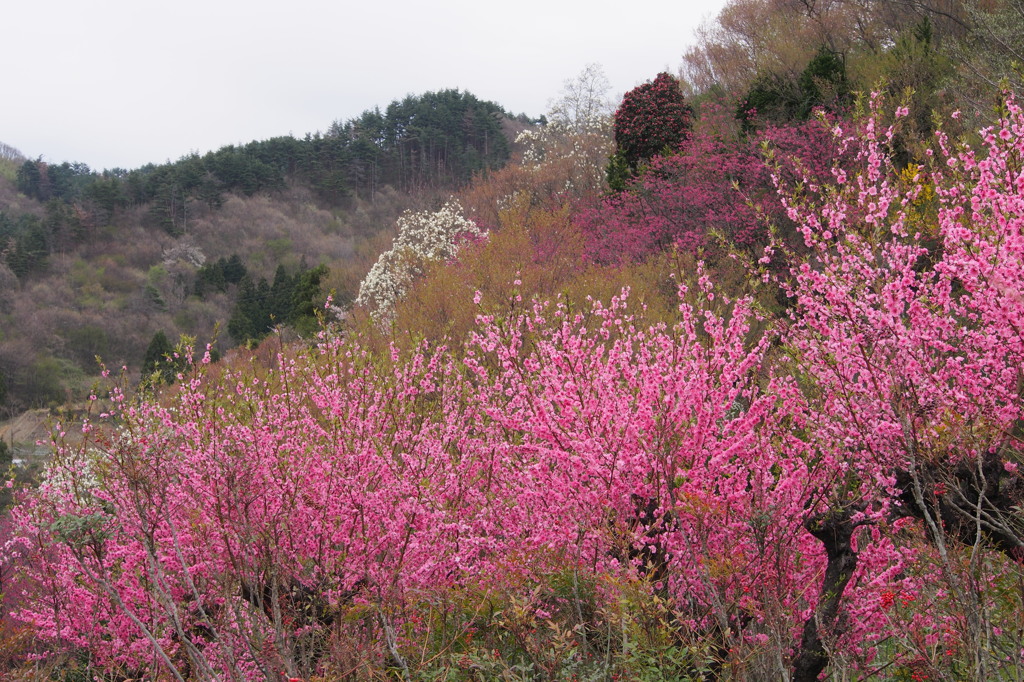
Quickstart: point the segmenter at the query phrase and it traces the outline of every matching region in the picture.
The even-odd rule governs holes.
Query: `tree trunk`
[[[822,631],[834,633],[838,625],[841,600],[845,589],[857,565],[857,555],[852,549],[851,542],[853,534],[860,523],[852,522],[853,510],[834,511],[812,517],[805,522],[805,526],[811,534],[823,543],[828,559],[819,602],[814,612],[804,625],[800,647],[793,663],[793,682],[815,682],[829,663],[829,656],[822,639]]]

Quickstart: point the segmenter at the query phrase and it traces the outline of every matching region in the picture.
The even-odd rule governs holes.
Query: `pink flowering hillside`
[[[607,302],[523,296],[518,287],[506,297],[464,292],[477,323],[467,335],[372,351],[367,343],[328,324],[315,345],[282,349],[267,366],[240,357],[220,368],[207,357],[185,366],[173,390],[131,398],[112,392],[113,411],[85,425],[85,443],[58,446],[42,485],[19,493],[3,542],[5,633],[28,627],[35,636],[12,671],[38,666],[99,679],[219,680],[621,680],[1016,679],[1024,665],[1024,527],[1020,437],[1024,406],[1024,111],[1009,97],[1002,118],[972,148],[940,136],[919,165],[894,168],[894,141],[907,115],[877,99],[865,120],[829,128],[819,123],[764,131],[776,162],[696,129],[687,145],[708,155],[663,157],[624,195],[587,218],[588,243],[598,259],[613,237],[643,253],[694,238],[708,215],[753,257],[747,290],[783,291],[784,314],[765,312],[759,294],[737,296],[699,265],[686,283],[671,283],[675,320],[655,323],[629,288]],[[486,251],[483,241],[437,266],[483,272],[458,261]],[[757,232],[766,214],[793,227],[790,236]],[[753,204],[725,197],[726,179],[735,180]]]

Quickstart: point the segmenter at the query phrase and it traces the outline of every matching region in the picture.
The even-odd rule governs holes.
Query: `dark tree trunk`
[[[829,664],[829,657],[822,639],[822,629],[834,632],[839,624],[842,595],[857,565],[857,555],[852,549],[851,542],[853,534],[860,523],[852,521],[853,509],[839,512],[830,512],[812,517],[805,522],[805,526],[811,534],[822,542],[826,551],[827,563],[819,602],[814,612],[804,625],[800,647],[793,663],[793,682],[814,682]]]

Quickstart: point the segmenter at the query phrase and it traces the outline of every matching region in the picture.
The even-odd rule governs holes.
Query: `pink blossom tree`
[[[793,304],[789,342],[796,375],[805,376],[812,402],[816,436],[831,444],[827,467],[852,474],[864,498],[858,507],[876,519],[874,528],[905,544],[909,537],[893,530],[913,524],[926,542],[911,570],[930,577],[903,597],[928,599],[930,608],[893,633],[918,664],[934,674],[949,674],[951,660],[934,651],[957,652],[973,679],[985,679],[1017,661],[1021,643],[997,622],[1021,603],[1000,590],[1021,577],[1022,532],[1017,461],[1020,457],[1021,369],[1024,365],[1021,322],[1024,208],[1024,115],[1011,97],[1003,120],[983,133],[983,149],[956,148],[941,134],[932,169],[902,175],[889,165],[887,151],[895,129],[879,125],[877,111],[844,141],[858,147],[865,172],[854,175],[837,168],[834,187],[815,202],[788,201],[789,216],[800,226],[811,253],[787,285]],[[869,600],[848,607],[862,619],[872,607]]]

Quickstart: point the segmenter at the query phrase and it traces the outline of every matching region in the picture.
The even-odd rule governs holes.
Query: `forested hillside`
[[[408,97],[303,138],[281,137],[182,158],[175,163],[95,172],[83,164],[25,159],[14,149],[5,149],[0,187],[0,335],[0,415],[80,399],[99,370],[97,356],[114,369],[125,364],[136,377],[148,348],[160,333],[175,344],[182,334],[208,342],[217,336],[220,351],[265,336],[272,327],[287,325],[308,333],[315,324],[310,307],[332,289],[339,304],[349,301],[370,260],[390,241],[394,220],[403,208],[425,206],[468,182],[476,174],[501,167],[510,157],[511,138],[529,122],[513,120],[496,105],[455,90]]]
[[[147,342],[133,346],[150,379],[111,376],[84,401],[85,418],[60,423],[44,473],[16,467],[0,494],[0,671],[12,679],[211,680],[645,680],[1019,680],[1024,674],[1024,112],[1019,92],[1024,9],[1020,2],[732,0],[698,35],[677,73],[651,73],[614,103],[597,64],[568,80],[539,126],[455,91],[410,98],[304,139],[272,140],[160,167],[104,175],[5,155],[4,318],[57,340],[50,346],[2,331],[0,357],[36,356],[32,377],[72,367],[88,343],[110,349],[147,321]],[[217,319],[240,349],[222,355],[205,344]],[[73,300],[74,325],[29,302]],[[89,322],[93,310],[138,310],[133,322]],[[196,345],[172,350],[177,331],[197,334]]]

